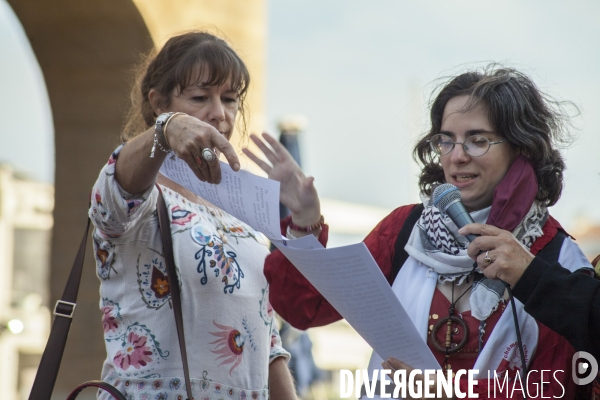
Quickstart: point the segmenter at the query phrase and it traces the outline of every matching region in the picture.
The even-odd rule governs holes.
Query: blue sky
[[[560,100],[571,100],[581,108],[581,115],[573,120],[578,138],[565,153],[567,164],[566,187],[561,200],[551,212],[567,226],[581,215],[600,223],[600,212],[593,201],[600,196],[600,167],[596,155],[600,150],[600,79],[598,75],[600,71],[600,3],[591,1],[426,1],[416,2],[375,0],[361,1],[271,0],[269,4],[268,81],[267,98],[268,119],[272,125],[281,115],[298,113],[307,116],[309,126],[302,138],[306,170],[316,176],[316,184],[322,196],[392,208],[417,200],[416,176],[419,171],[410,158],[415,137],[427,129],[426,108],[430,92],[440,78],[494,61],[527,72],[542,89]]]
[[[3,113],[0,152],[0,162],[10,163],[17,170],[32,178],[52,183],[54,175],[54,143],[51,112],[43,78],[41,71],[21,26],[5,0],[0,0],[0,94],[0,109]]]
[[[303,114],[310,123],[302,138],[305,170],[316,177],[316,184],[322,196],[383,207],[388,209],[417,200],[416,177],[418,170],[412,161],[411,151],[415,138],[427,128],[426,109],[430,92],[439,78],[495,60],[528,73],[542,89],[559,99],[574,101],[581,109],[581,115],[574,119],[578,140],[564,153],[567,161],[566,187],[561,200],[552,210],[553,214],[568,227],[576,218],[583,217],[600,223],[600,211],[593,201],[600,196],[600,166],[596,155],[600,150],[600,78],[600,2],[590,0],[470,1],[441,1],[327,0],[268,0],[269,23],[266,98],[268,129],[273,132],[277,119],[286,114]],[[0,88],[0,106],[4,114],[0,161],[7,161],[36,179],[52,181],[54,157],[51,116],[41,74],[31,50],[5,1],[0,0]]]

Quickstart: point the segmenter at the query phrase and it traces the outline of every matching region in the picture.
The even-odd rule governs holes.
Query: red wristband
[[[323,215],[321,215],[319,221],[316,223],[312,225],[306,227],[302,227],[295,224],[293,222],[290,217],[288,226],[291,229],[302,232],[311,232],[320,228],[321,228],[324,223],[324,219]]]

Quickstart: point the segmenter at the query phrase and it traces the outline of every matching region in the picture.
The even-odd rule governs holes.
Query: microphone
[[[452,184],[446,183],[438,186],[434,191],[432,197],[434,205],[435,206],[444,213],[449,216],[459,229],[466,225],[474,222],[474,221],[462,203],[462,197],[458,188]],[[468,234],[466,237],[471,242],[479,235]]]
[[[436,187],[432,195],[433,202],[436,207],[449,216],[459,229],[470,223],[474,223],[472,218],[465,208],[462,202],[462,196],[458,188],[454,185],[446,183]],[[527,388],[527,368],[521,336],[515,303],[512,291],[510,285],[501,279],[497,279],[506,289],[508,292],[513,314],[513,320],[515,328],[518,346],[521,357],[523,376],[525,376],[525,385]],[[465,236],[472,242],[478,235],[469,234]],[[475,262],[474,269],[478,265]]]
[[[458,188],[454,185],[446,183],[435,188],[432,197],[434,205],[448,216],[455,224],[459,229],[470,223],[474,223],[472,218],[465,208],[462,202],[462,196]],[[519,351],[521,356],[523,376],[525,376],[525,385],[527,388],[527,368],[521,336],[515,303],[512,291],[510,285],[501,279],[497,279],[506,289],[508,292],[513,314],[513,319]],[[478,235],[469,234],[465,236],[472,242]],[[478,265],[475,262],[474,269]]]

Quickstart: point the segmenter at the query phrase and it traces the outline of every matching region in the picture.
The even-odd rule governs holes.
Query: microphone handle
[[[474,223],[474,221],[460,200],[458,200],[448,206],[444,212],[446,213],[459,229],[463,227],[468,224]],[[469,234],[465,236],[471,243],[479,235]]]

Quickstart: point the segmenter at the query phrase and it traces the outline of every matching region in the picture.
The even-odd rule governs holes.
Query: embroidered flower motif
[[[154,334],[144,325],[135,322],[128,326],[123,326],[121,319],[121,325],[114,335],[105,334],[104,338],[111,350],[113,363],[117,376],[125,378],[142,377],[149,378],[159,378],[161,376],[152,372],[161,364],[162,360],[166,360],[169,356],[170,352],[162,349]],[[142,385],[138,390],[145,389]],[[148,380],[148,386],[153,384]]]
[[[240,400],[247,400],[247,396],[245,390],[241,390],[243,391],[240,391]]]
[[[240,289],[241,281],[244,277],[244,274],[236,259],[237,255],[231,251],[225,251],[224,245],[216,235],[213,235],[211,240],[206,245],[202,245],[195,255],[195,259],[199,261],[197,270],[202,276],[200,281],[203,286],[208,283],[207,271],[211,268],[216,278],[222,275],[221,280],[225,285],[223,289],[224,293],[233,293],[234,289]]]
[[[169,388],[172,390],[176,390],[180,389],[181,385],[181,380],[178,378],[174,378],[170,380],[169,384]]]
[[[152,282],[151,287],[157,298],[161,298],[166,297],[170,293],[168,280],[164,273],[157,268],[155,266],[152,270]]]
[[[146,366],[148,362],[152,362],[153,360],[150,356],[152,353],[151,349],[146,345],[148,339],[133,332],[130,332],[127,338],[124,348],[115,355],[113,362],[122,369],[126,370],[132,367],[138,369],[142,366]]]
[[[112,332],[116,332],[119,326],[120,320],[120,316],[118,313],[118,306],[109,300],[103,299],[104,305],[100,308],[103,313],[102,321],[104,333]]]
[[[118,158],[118,156],[122,147],[123,146],[119,146],[111,155],[108,160],[107,164],[110,165],[115,164]]]
[[[237,219],[231,215],[221,210],[213,209],[208,209],[209,213],[213,216],[219,228],[218,230],[227,235],[236,239],[236,240],[244,238],[251,238],[264,245],[268,244],[264,240],[260,240],[252,228]]]
[[[158,394],[157,394],[155,398],[157,400],[168,400],[168,394],[166,392],[162,392]]]
[[[134,199],[130,200],[127,202],[127,206],[128,210],[127,211],[127,215],[130,216],[136,212],[140,205],[144,203],[146,199],[145,198],[141,198],[139,199]]]
[[[152,384],[152,386],[154,390],[158,390],[162,388],[163,384],[162,380],[154,380]]]
[[[115,261],[115,247],[110,241],[102,239],[96,235],[93,235],[93,242],[95,250],[95,256],[97,263],[97,274],[101,279],[105,280],[110,278],[110,274],[113,269],[112,266]]]
[[[95,204],[95,206],[93,210],[95,212],[99,212],[102,217],[106,217],[107,213],[106,208],[103,206],[101,194],[99,190],[96,190],[94,194]]]
[[[170,288],[167,276],[166,267],[158,256],[149,261],[151,262],[140,265],[141,253],[138,257],[137,266],[138,283],[140,292],[142,295],[142,300],[146,303],[148,307],[158,309],[170,301]]]
[[[242,336],[241,332],[233,327],[219,324],[213,320],[213,324],[221,330],[209,333],[218,338],[209,344],[216,345],[214,349],[209,351],[219,355],[216,360],[224,359],[219,365],[220,366],[227,364],[233,364],[228,374],[232,375],[232,371],[242,362],[242,355],[244,350],[245,340]]]
[[[206,390],[210,385],[210,381],[208,378],[208,373],[205,369],[202,374],[202,378],[200,381],[200,387],[202,392],[206,391]]]
[[[109,255],[108,251],[104,250],[105,249],[98,248],[96,252],[96,255],[99,261],[103,264],[105,264],[109,256]]]
[[[111,155],[108,160],[107,165],[104,169],[105,173],[105,175],[109,176],[113,176],[115,173],[115,164],[118,158],[119,154],[122,149],[124,145],[125,144],[123,144],[118,147],[114,151]]]
[[[160,279],[160,278],[155,281],[157,282],[152,285],[152,286],[158,298],[159,297],[164,297],[164,295],[168,294],[169,290],[168,280],[164,279]]]
[[[181,208],[182,207],[176,206],[171,209],[172,219],[172,224],[181,225],[183,225],[182,226],[191,221],[191,220],[196,214]]]
[[[229,257],[225,254],[223,244],[217,243],[214,248],[214,252],[217,264],[218,264],[221,271],[221,274],[230,277],[233,275],[233,270],[232,265],[233,261],[232,257]],[[224,282],[227,283],[227,281]]]
[[[265,326],[271,325],[273,320],[273,308],[269,300],[269,284],[262,290],[262,297],[260,301],[259,300],[260,309],[259,313],[261,317],[264,322]]]

